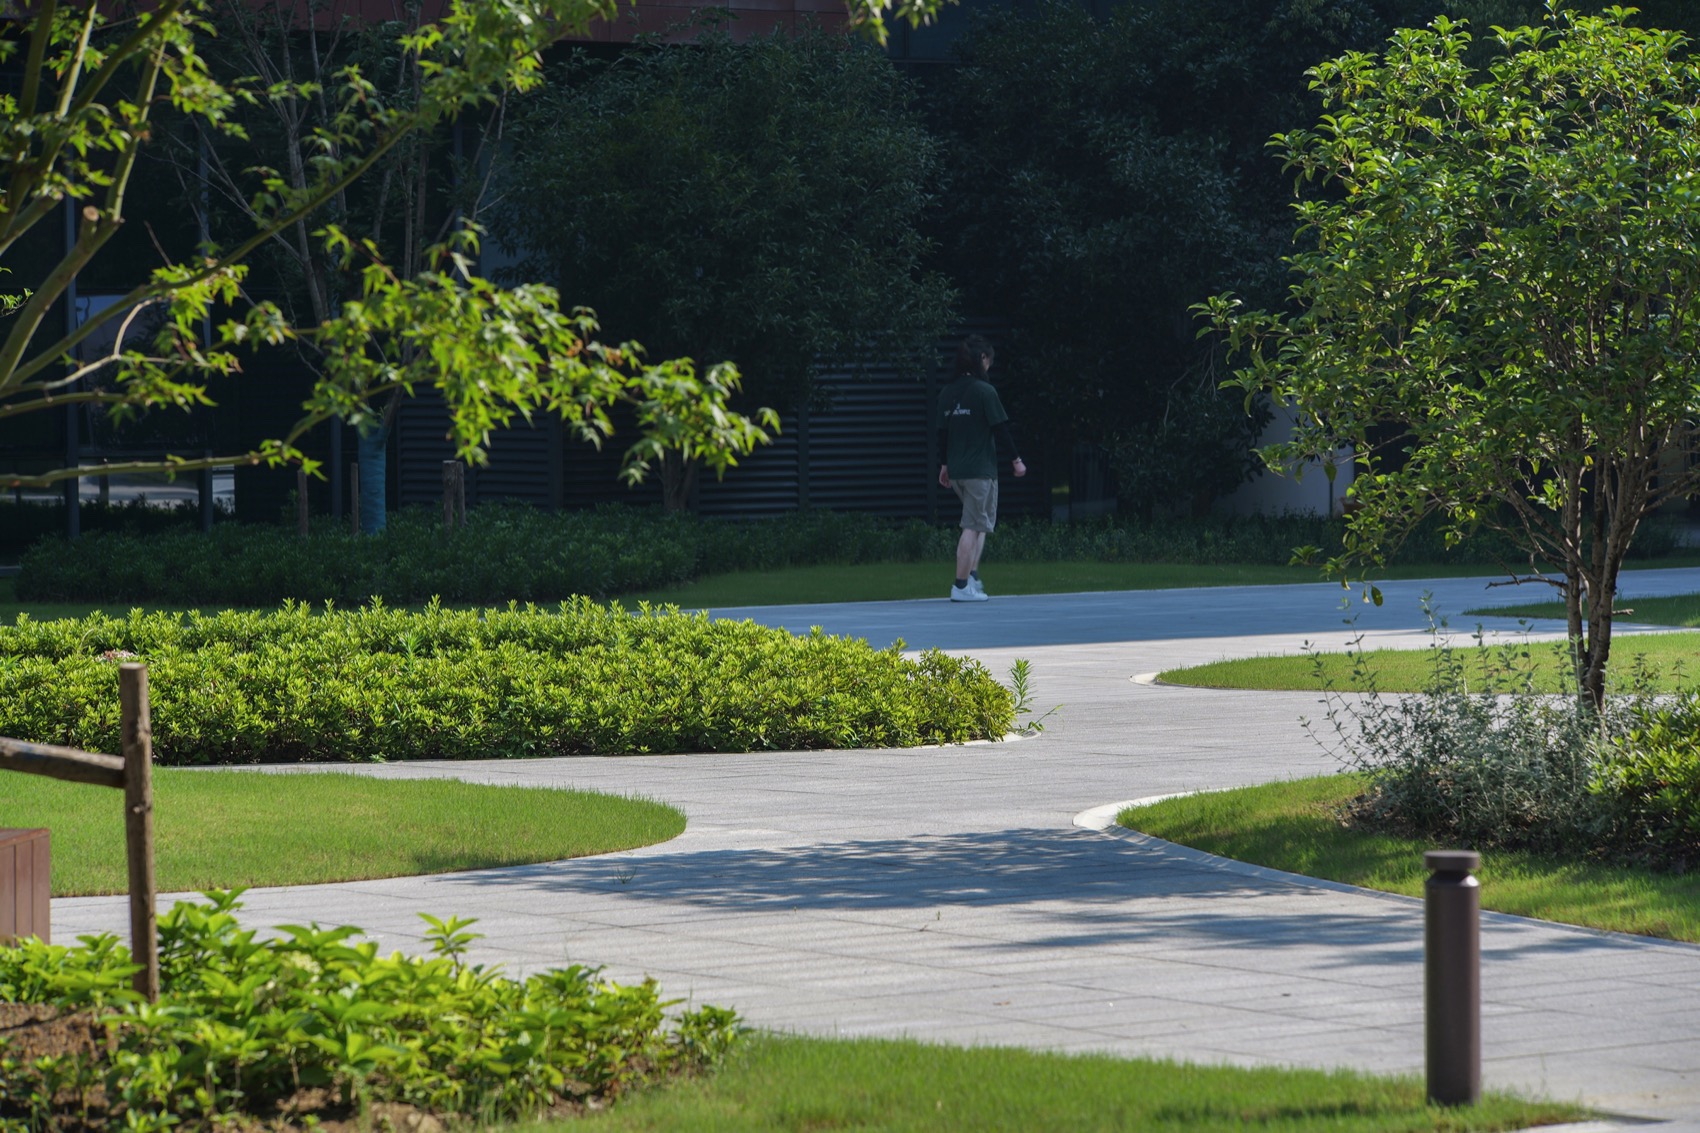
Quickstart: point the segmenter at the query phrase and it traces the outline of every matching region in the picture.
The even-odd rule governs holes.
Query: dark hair
[[[955,372],[958,376],[967,375],[978,377],[983,376],[985,369],[981,364],[981,357],[989,359],[995,356],[995,351],[989,341],[981,335],[971,334],[960,343],[957,349],[955,361]]]

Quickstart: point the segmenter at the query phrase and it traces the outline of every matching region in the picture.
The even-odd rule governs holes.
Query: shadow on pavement
[[[1018,907],[1017,917],[998,921],[986,944],[992,947],[1100,947],[1122,945],[1262,949],[1339,948],[1342,963],[1406,963],[1421,959],[1423,914],[1418,903],[1391,898],[1365,907],[1360,895],[1239,873],[1163,850],[1085,832],[1020,829],[843,842],[775,849],[663,852],[593,858],[455,876],[455,884],[522,886],[549,897],[576,895],[692,907],[706,914],[808,912],[852,914],[985,907]],[[1636,941],[1521,921],[1494,923],[1484,935],[1486,959],[1635,949]]]

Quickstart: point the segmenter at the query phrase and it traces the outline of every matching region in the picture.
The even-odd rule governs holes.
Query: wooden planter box
[[[45,829],[0,829],[0,942],[19,937],[32,936],[50,943],[50,868],[49,831]]]

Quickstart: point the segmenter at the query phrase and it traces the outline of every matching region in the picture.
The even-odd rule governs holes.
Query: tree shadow
[[[1403,964],[1421,960],[1424,910],[1410,899],[1355,893],[1245,870],[1236,863],[1202,857],[1164,844],[1141,844],[1081,831],[1017,829],[838,842],[780,848],[683,852],[662,849],[460,875],[455,880],[480,886],[518,886],[553,897],[597,897],[686,908],[706,915],[813,912],[875,922],[887,914],[955,908],[1000,910],[1000,928],[983,943],[993,949],[1158,947],[1265,950],[1322,949],[1330,964]],[[1488,960],[1633,950],[1642,942],[1518,919],[1497,917],[1484,920],[1483,955]]]

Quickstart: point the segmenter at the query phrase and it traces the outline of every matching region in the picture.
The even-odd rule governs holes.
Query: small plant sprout
[[[1025,719],[1033,714],[1033,696],[1030,685],[1031,673],[1031,664],[1026,658],[1018,658],[1013,662],[1010,672],[1011,689],[1015,702],[1016,725],[1021,735],[1028,736],[1037,735],[1044,730],[1044,721],[1061,710],[1062,705],[1058,705],[1031,719]]]
[[[483,934],[467,931],[476,922],[475,918],[452,917],[441,919],[421,912],[419,915],[429,926],[426,936],[433,954],[453,960],[458,966],[468,947],[475,941],[483,938]]]

